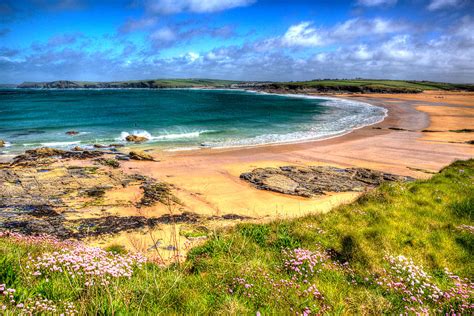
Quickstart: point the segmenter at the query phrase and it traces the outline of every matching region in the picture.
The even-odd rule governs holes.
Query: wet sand
[[[324,212],[339,204],[351,201],[357,197],[359,193],[337,193],[309,199],[258,190],[239,178],[240,174],[258,167],[267,167],[289,165],[330,165],[344,167],[364,167],[401,175],[425,178],[456,159],[466,159],[474,157],[474,146],[463,142],[474,138],[474,133],[460,133],[446,132],[451,129],[473,128],[474,100],[474,93],[428,92],[420,94],[384,95],[342,95],[338,97],[359,100],[388,109],[388,116],[383,122],[354,131],[346,135],[326,140],[303,143],[229,149],[206,149],[184,152],[154,152],[153,154],[159,162],[128,162],[123,164],[124,171],[142,173],[173,184],[178,188],[175,193],[185,204],[184,210],[207,215],[237,214],[258,218],[274,218],[298,216],[315,212]],[[445,131],[432,133],[420,132],[425,129]],[[157,215],[152,208],[146,212],[150,215]],[[157,214],[163,211],[156,209]]]

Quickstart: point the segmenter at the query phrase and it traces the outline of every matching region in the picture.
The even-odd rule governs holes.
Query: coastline
[[[314,127],[297,130],[285,129],[281,131],[271,131],[257,135],[226,140],[225,139],[203,140],[194,142],[190,141],[194,136],[217,131],[211,130],[204,130],[179,133],[160,133],[151,135],[146,127],[142,130],[139,129],[133,132],[122,130],[120,137],[111,138],[81,139],[59,140],[37,140],[26,143],[20,143],[13,144],[13,148],[3,153],[0,157],[0,161],[5,161],[27,150],[42,147],[53,147],[61,149],[69,149],[76,145],[86,149],[94,149],[94,145],[102,146],[96,148],[105,148],[104,144],[111,143],[118,143],[127,148],[175,152],[195,150],[210,148],[214,150],[233,148],[242,148],[288,144],[295,144],[329,139],[342,136],[354,130],[379,123],[388,115],[385,108],[356,100],[339,96],[323,94],[289,93],[273,91],[266,91],[238,88],[164,88],[151,90],[199,90],[234,91],[255,94],[268,95],[286,98],[303,99],[314,99],[322,101],[320,106],[330,109],[336,109],[359,108],[350,116],[336,117],[332,128],[326,128],[315,123]],[[131,133],[142,135],[150,140],[142,144],[132,144],[126,142],[123,135]],[[78,88],[72,90],[130,90],[132,89],[98,88],[92,88],[84,89]],[[163,140],[171,140],[176,139],[177,143],[162,143]],[[77,135],[94,134],[90,131],[82,131]],[[50,88],[45,90],[59,90],[66,91],[71,89]],[[186,140],[190,139],[189,143],[179,144],[181,140]],[[149,90],[151,89],[132,88],[136,90]],[[5,147],[11,147],[8,141]],[[33,89],[37,91],[46,89]]]
[[[287,144],[276,144],[247,147],[211,148],[190,151],[168,152],[144,145],[140,147],[153,157],[156,161],[120,161],[120,167],[116,170],[131,178],[138,175],[171,185],[171,193],[183,203],[173,209],[162,203],[149,206],[136,207],[143,193],[139,185],[115,187],[94,203],[82,197],[70,199],[71,205],[61,213],[69,220],[88,220],[105,216],[159,218],[169,216],[185,216],[192,213],[203,220],[198,224],[163,224],[147,231],[142,229],[130,231],[124,230],[117,234],[88,239],[88,243],[102,246],[119,242],[128,248],[137,250],[137,244],[150,245],[158,238],[169,241],[176,237],[176,231],[186,230],[193,225],[204,225],[213,229],[232,226],[237,222],[262,222],[327,212],[339,205],[349,203],[359,197],[362,192],[327,192],[323,195],[310,198],[257,189],[247,181],[240,179],[240,175],[258,168],[289,166],[330,166],[346,168],[353,167],[366,168],[403,176],[418,178],[427,178],[456,159],[466,159],[474,157],[474,146],[465,143],[465,139],[474,139],[474,134],[450,132],[451,128],[474,129],[474,93],[462,95],[437,92],[420,95],[339,95],[344,98],[357,100],[385,108],[389,112],[383,121],[354,130],[344,135],[328,139]],[[97,169],[97,163],[93,158],[62,160],[51,166],[60,168],[51,173],[40,168],[36,170],[36,176],[43,178],[54,177],[68,169],[82,168]],[[185,249],[186,238],[178,237],[181,249]],[[422,132],[434,128],[445,130],[440,132]],[[129,148],[125,147],[118,150],[128,154]],[[113,151],[104,156],[114,158]],[[444,124],[446,118],[450,119],[449,124]]]
[[[422,130],[430,127],[430,113],[417,110],[419,103],[396,98],[396,95],[344,95],[345,98],[350,98],[385,107],[389,112],[387,117],[382,122],[355,130],[345,135],[329,139],[289,144],[278,144],[249,147],[217,149],[204,149],[193,151],[169,152],[149,151],[161,162],[157,163],[141,162],[126,162],[124,169],[129,172],[145,172],[156,178],[164,179],[179,188],[178,197],[182,199],[191,211],[206,214],[218,214],[231,211],[238,214],[252,217],[297,216],[313,212],[326,212],[335,205],[356,198],[359,194],[333,194],[314,199],[300,198],[256,189],[238,178],[240,174],[259,167],[271,167],[289,165],[331,165],[343,167],[363,167],[418,178],[426,178],[455,159],[466,159],[474,156],[474,151],[472,145],[457,143],[427,141]],[[465,105],[473,109],[472,98],[473,94],[469,94]],[[469,118],[458,117],[469,129]],[[422,102],[435,109],[439,104]],[[457,109],[453,103],[449,110]],[[453,137],[461,135],[456,133]]]

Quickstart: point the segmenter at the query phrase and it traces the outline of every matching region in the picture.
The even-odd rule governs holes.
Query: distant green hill
[[[459,90],[474,91],[474,85],[470,84],[457,84],[436,82],[424,81],[381,80],[357,79],[355,80],[318,80],[294,82],[290,82],[272,83],[267,85],[268,88],[295,90],[310,89],[322,92],[355,92],[378,93],[416,93],[428,90],[439,90],[454,91]]]
[[[115,81],[109,82],[68,81],[64,80],[48,82],[25,82],[17,86],[20,88],[57,88],[62,89],[85,88],[150,88],[154,89],[165,88],[246,88],[258,90],[281,91],[299,91],[304,90],[313,92],[330,93],[418,93],[428,90],[463,91],[474,91],[474,84],[457,84],[436,82],[422,81],[382,80],[355,79],[329,80],[319,80],[288,82],[269,82],[222,80],[208,79],[153,79],[149,80]]]
[[[70,81],[64,80],[48,82],[25,82],[17,86],[20,88],[181,88],[204,87],[229,87],[233,84],[238,84],[238,81],[206,79],[154,79],[152,80],[140,80],[124,81],[102,82],[74,81]]]

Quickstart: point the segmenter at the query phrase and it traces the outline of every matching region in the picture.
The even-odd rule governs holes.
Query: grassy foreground
[[[7,315],[26,311],[41,312],[92,314],[171,314],[175,313],[232,314],[348,314],[453,313],[472,314],[474,310],[474,225],[474,160],[456,162],[428,180],[404,184],[390,183],[360,197],[356,202],[342,206],[327,214],[307,216],[293,220],[275,221],[268,224],[242,224],[231,230],[213,234],[205,244],[192,250],[186,262],[169,267],[161,267],[134,254],[124,254],[120,247],[107,251],[41,237],[30,237],[4,234],[0,239],[0,285],[0,306]]]

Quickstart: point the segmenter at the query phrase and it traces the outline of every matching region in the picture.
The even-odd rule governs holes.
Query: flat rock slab
[[[340,168],[329,166],[311,166],[307,167],[293,166],[285,166],[278,168],[257,168],[250,172],[241,174],[240,178],[249,182],[258,189],[272,191],[280,193],[305,197],[312,197],[325,194],[325,192],[346,192],[353,191],[358,192],[375,187],[386,181],[410,181],[414,180],[413,178],[391,174],[369,169],[361,168]]]

